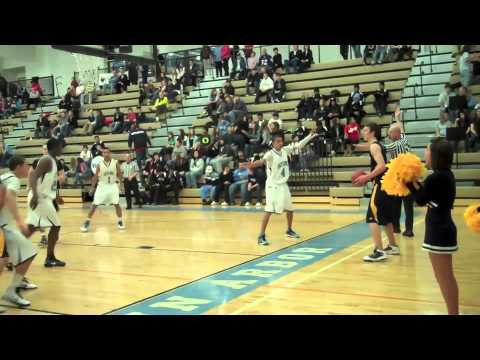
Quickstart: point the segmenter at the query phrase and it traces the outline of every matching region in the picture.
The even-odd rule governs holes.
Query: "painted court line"
[[[195,315],[202,314],[210,310],[257,288],[270,283],[284,276],[321,260],[326,257],[349,247],[370,236],[369,228],[361,221],[313,238],[244,263],[217,273],[125,307],[111,312],[108,314],[121,315],[169,315],[190,314]]]

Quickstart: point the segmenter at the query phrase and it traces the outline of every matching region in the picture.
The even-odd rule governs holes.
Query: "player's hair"
[[[375,123],[371,122],[372,123],[368,123],[366,126],[369,130],[369,131],[374,133],[374,135],[377,140],[381,140],[381,129],[379,125]]]
[[[271,139],[272,143],[278,138],[282,138],[280,139],[284,140],[284,136],[283,133],[279,132],[276,132],[272,134]]]
[[[431,159],[431,165],[433,170],[441,170],[450,169],[453,161],[453,153],[454,153],[452,145],[448,141],[444,139],[438,138],[433,141],[430,145]]]
[[[25,160],[23,157],[15,155],[9,160],[8,165],[9,169],[12,171],[14,171],[18,166],[22,166],[25,164]]]
[[[60,146],[64,146],[65,144],[65,142],[58,139],[52,138],[50,138],[47,143],[47,147],[48,151],[51,151],[56,148]]]
[[[111,151],[111,150],[108,146],[104,146],[102,149],[104,152],[106,150]]]

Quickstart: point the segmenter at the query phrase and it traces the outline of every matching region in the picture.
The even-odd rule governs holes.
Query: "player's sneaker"
[[[22,281],[18,287],[17,289],[29,290],[33,290],[38,288],[38,285],[31,283],[25,276]]]
[[[394,246],[390,245],[383,249],[383,251],[388,255],[400,255],[400,250],[398,246]]]
[[[385,252],[380,250],[375,249],[373,253],[369,255],[364,257],[363,260],[366,262],[375,262],[382,261],[387,259],[387,256]]]
[[[90,221],[88,220],[86,220],[81,228],[80,228],[82,232],[88,232],[88,231],[90,227]]]
[[[251,203],[247,201],[244,205],[246,207],[250,207],[251,205]]]
[[[218,204],[218,202],[214,201],[212,201],[210,205],[213,206],[219,205]]]
[[[228,203],[224,201],[225,202],[222,202],[221,206],[228,206],[229,204]]]
[[[258,237],[258,243],[259,245],[268,246],[269,244],[264,234]]]
[[[46,258],[48,259],[45,260],[44,267],[65,267],[66,263],[55,258],[51,259]]]
[[[42,235],[41,238],[39,245],[42,247],[43,247],[47,246],[48,243],[46,235]]]
[[[414,233],[412,232],[406,231],[401,234],[405,237],[414,237]]]
[[[118,221],[117,226],[119,227],[117,228],[121,230],[125,229],[125,225],[124,225],[123,221]]]
[[[262,207],[262,203],[258,202],[256,204],[257,209],[258,208]]]
[[[16,305],[19,307],[27,307],[31,305],[31,302],[25,299],[20,295],[16,292],[11,291],[7,291],[2,297],[3,300],[7,301]]]
[[[296,232],[291,229],[286,232],[286,236],[290,238],[294,238],[296,239],[300,238],[300,235],[296,233]]]

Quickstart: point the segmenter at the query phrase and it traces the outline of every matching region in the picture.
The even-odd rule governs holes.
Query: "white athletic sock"
[[[120,218],[117,219],[117,222],[121,222],[122,220],[121,216]]]
[[[25,276],[18,273],[15,271],[13,276],[12,281],[10,285],[7,290],[7,292],[11,292],[15,293],[17,288],[19,287],[24,277]]]

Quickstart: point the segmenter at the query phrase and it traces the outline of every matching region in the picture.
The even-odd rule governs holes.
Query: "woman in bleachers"
[[[112,129],[111,127],[112,134],[118,134],[123,132],[124,124],[124,113],[119,110],[121,109],[117,107],[114,114],[113,118]]]
[[[373,58],[374,60],[374,54],[376,49],[376,45],[366,45],[364,49],[363,60],[366,65],[373,65],[374,63]]]
[[[475,152],[480,143],[480,104],[477,104],[475,108],[475,114],[470,126],[467,131],[467,152]]]
[[[313,63],[314,63],[313,58],[313,54],[311,48],[310,50],[310,45],[304,45],[304,48],[303,53],[304,57],[301,61],[303,62],[304,66],[305,70],[306,69],[310,68]]]
[[[78,159],[77,157],[77,162],[74,174],[74,186],[81,185],[83,186],[84,181],[88,180],[92,175],[90,167],[80,156]]]
[[[200,177],[203,173],[203,172],[205,165],[203,158],[200,157],[200,154],[198,150],[197,150],[193,152],[193,157],[190,161],[189,168],[189,172],[187,172],[186,177],[186,187],[189,188],[197,188],[197,183],[198,177]]]
[[[229,76],[229,61],[232,55],[232,52],[230,46],[227,44],[225,44],[221,49],[220,54],[222,62],[224,72],[224,76]]]
[[[296,111],[298,114],[298,120],[310,120],[313,118],[314,108],[314,101],[312,97],[308,96],[308,93],[304,92],[301,99],[297,105],[296,107]]]
[[[33,105],[34,107],[32,108],[36,109],[36,108],[40,102],[41,98],[39,97],[43,96],[43,91],[39,83],[39,78],[37,77],[33,77],[31,81],[31,87],[29,92],[28,93],[28,106]]]
[[[337,105],[337,100],[335,97],[331,97],[329,101],[327,113],[327,117],[325,120],[325,124],[328,128],[329,127],[331,122],[335,119],[338,121],[336,122],[338,122],[342,115],[341,107],[338,103]]]
[[[255,70],[257,69],[258,61],[256,57],[256,55],[255,51],[251,51],[250,55],[247,59],[247,67],[249,71],[255,69]]]

